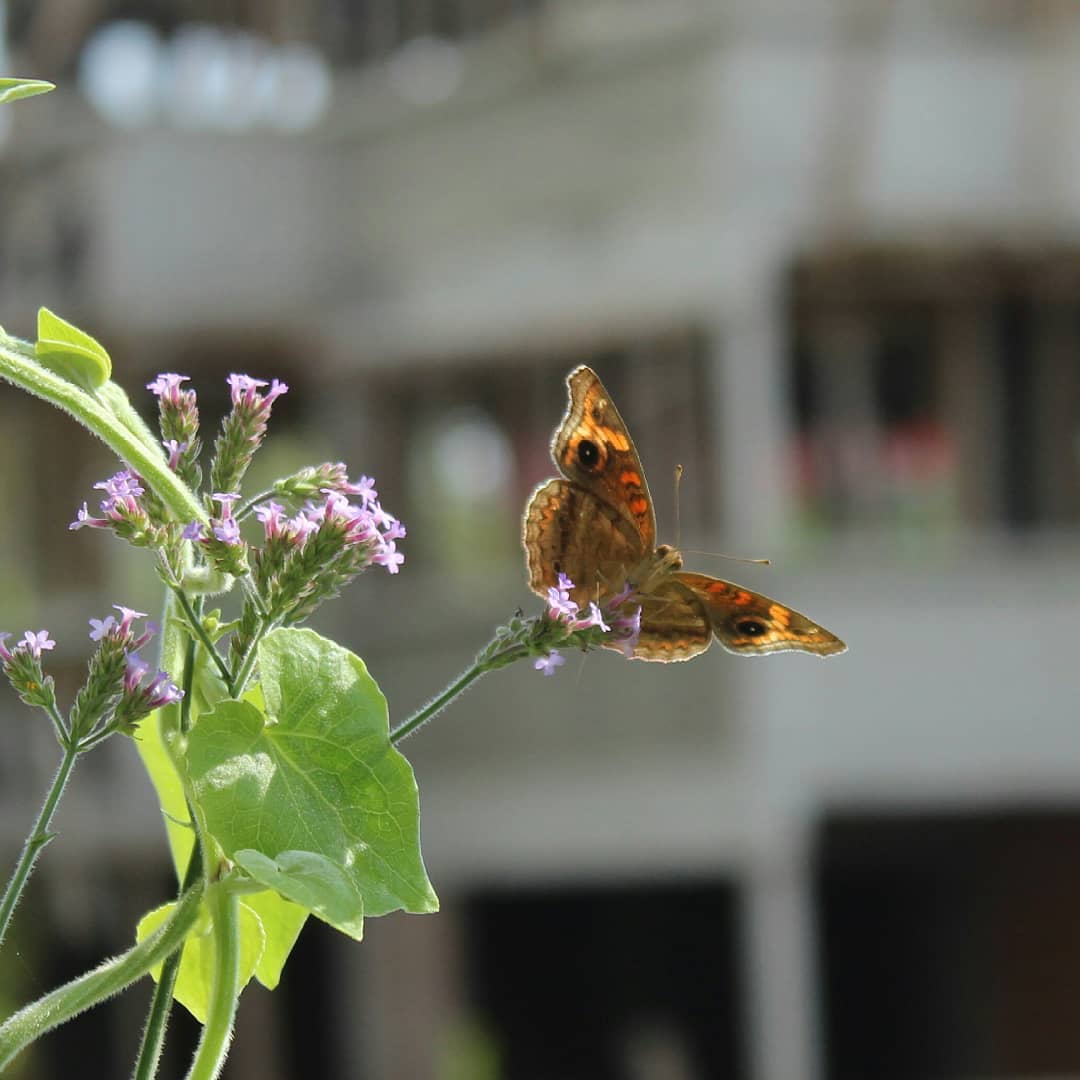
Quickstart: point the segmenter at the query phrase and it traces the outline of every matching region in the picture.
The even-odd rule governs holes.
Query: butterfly
[[[530,588],[544,599],[563,573],[575,584],[570,597],[581,606],[616,595],[629,582],[635,592],[632,603],[641,605],[641,632],[632,656],[637,659],[668,662],[686,660],[708,649],[714,635],[731,653],[753,656],[785,651],[801,651],[824,657],[845,652],[845,643],[807,617],[763,595],[722,579],[683,570],[682,554],[668,545],[655,545],[656,524],[654,510],[638,455],[626,426],[598,376],[587,366],[579,366],[568,375],[569,402],[566,414],[554,435],[550,452],[561,475],[543,483],[532,493],[523,521],[523,537]]]

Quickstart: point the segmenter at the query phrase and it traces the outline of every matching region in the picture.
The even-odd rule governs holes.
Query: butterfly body
[[[645,477],[630,433],[597,375],[583,365],[568,375],[569,406],[552,442],[552,457],[561,474],[536,488],[526,510],[523,533],[530,587],[543,598],[564,572],[575,584],[571,597],[582,606],[616,595],[629,582],[636,592],[632,602],[641,605],[641,634],[633,654],[636,659],[665,661],[686,660],[707,649],[715,636],[727,650],[743,655],[761,655],[782,651],[802,651],[825,657],[846,650],[841,640],[803,615],[767,597],[720,578],[684,571],[682,555],[671,546],[655,544],[655,516]]]

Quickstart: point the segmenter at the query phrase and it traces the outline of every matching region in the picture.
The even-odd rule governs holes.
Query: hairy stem
[[[216,1080],[224,1064],[232,1034],[239,994],[239,971],[240,955],[239,932],[239,900],[236,893],[218,883],[210,889],[207,898],[212,915],[215,964],[206,1021],[187,1080]]]
[[[477,679],[488,672],[529,655],[529,649],[522,645],[512,645],[501,652],[479,658],[456,679],[452,682],[438,695],[390,732],[390,743],[398,743],[413,733],[444,709],[471,684]]]
[[[164,1045],[172,999],[182,955],[182,942],[165,960],[154,991],[133,1073],[133,1080],[151,1080],[156,1075]],[[181,888],[181,896],[201,878],[203,864],[200,845],[196,844],[192,850]]]
[[[79,752],[78,747],[70,742],[64,748],[63,756],[43,805],[33,828],[26,840],[14,872],[0,901],[0,943],[2,943],[15,908],[40,853],[52,837],[48,830],[57,805],[66,787]]]
[[[201,878],[181,899],[167,921],[153,934],[121,955],[106,961],[96,969],[55,990],[17,1012],[0,1026],[0,1071],[29,1044],[49,1031],[125,988],[149,972],[152,967],[178,948],[196,921],[203,892]]]

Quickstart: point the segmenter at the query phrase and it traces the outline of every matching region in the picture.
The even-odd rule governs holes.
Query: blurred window
[[[800,262],[792,277],[791,395],[796,433],[791,446],[791,473],[799,510],[806,528],[887,528],[898,531],[952,530],[970,526],[1073,527],[1080,523],[1080,263],[1072,254],[965,252],[867,251],[818,255]]]

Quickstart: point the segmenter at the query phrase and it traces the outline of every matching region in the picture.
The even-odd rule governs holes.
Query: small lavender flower
[[[565,574],[560,572],[558,576],[558,584],[548,588],[548,611],[549,617],[555,620],[565,620],[575,618],[579,611],[579,605],[569,597],[574,585]]]
[[[42,651],[55,649],[56,642],[50,638],[46,630],[35,632],[27,630],[17,647],[22,647],[35,659],[40,660]]]
[[[186,443],[177,441],[176,439],[163,440],[162,444],[168,453],[168,467],[175,472],[178,471],[182,458],[188,447]]]
[[[92,641],[99,642],[117,626],[117,621],[114,616],[108,615],[104,620],[100,620],[92,618],[88,620],[91,627],[89,636]]]
[[[343,493],[359,497],[360,505],[366,507],[376,504],[378,495],[372,478],[363,475],[354,483],[346,482],[338,485],[336,489]]]
[[[404,563],[404,555],[396,550],[395,541],[382,539],[375,554],[372,558],[372,562],[385,567],[390,574],[398,574],[400,566]]]
[[[554,675],[558,667],[565,663],[565,658],[557,651],[553,650],[545,656],[536,659],[534,663],[534,668],[543,672],[545,676],[549,676]]]
[[[274,401],[288,390],[288,386],[277,379],[273,380],[267,393],[260,392],[268,383],[235,372],[226,378],[231,392],[232,410],[223,420],[221,432],[215,442],[214,457],[211,467],[211,487],[218,491],[237,491],[254,454],[262,443]]]
[[[587,616],[573,620],[570,627],[574,630],[581,630],[596,627],[607,633],[611,632],[611,627],[605,623],[603,615],[597,603],[595,602],[590,602]]]
[[[219,518],[212,520],[211,528],[215,537],[224,544],[235,546],[241,544],[238,524],[232,515],[232,504],[240,498],[239,494],[233,493],[215,493],[212,498],[220,504],[221,509]]]
[[[128,652],[126,662],[123,687],[125,693],[132,693],[139,684],[145,674],[149,669],[149,665],[139,657],[136,652]]]

